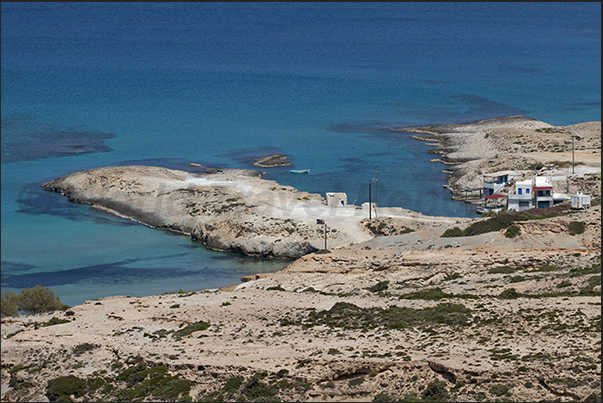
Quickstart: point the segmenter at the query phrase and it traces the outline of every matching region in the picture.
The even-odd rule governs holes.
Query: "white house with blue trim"
[[[514,171],[510,171],[502,171],[485,174],[483,176],[483,196],[490,196],[497,193],[505,187],[511,180],[515,179],[519,175]]]
[[[533,180],[516,181],[515,184],[514,189],[508,192],[507,199],[507,208],[510,210],[520,211],[527,210],[533,208]]]

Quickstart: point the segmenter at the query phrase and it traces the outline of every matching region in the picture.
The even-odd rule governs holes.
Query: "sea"
[[[259,2],[74,2],[1,2],[1,290],[15,292],[38,285],[50,288],[68,306],[112,295],[138,296],[206,290],[238,283],[242,276],[279,270],[291,261],[256,258],[211,251],[185,236],[154,229],[109,214],[42,189],[41,184],[76,171],[112,165],[151,165],[196,172],[191,163],[212,167],[253,169],[253,158],[279,153],[287,154],[291,167],[264,168],[265,178],[312,193],[346,192],[350,203],[359,205],[369,200],[369,183],[377,185],[379,206],[402,207],[433,216],[476,217],[475,206],[451,200],[444,164],[431,161],[438,156],[427,152],[434,147],[388,128],[465,122],[520,114],[559,126],[601,119],[601,2]],[[290,169],[310,169],[310,175],[291,174]]]

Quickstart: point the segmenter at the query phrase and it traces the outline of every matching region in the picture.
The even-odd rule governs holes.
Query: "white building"
[[[519,175],[513,171],[500,171],[498,172],[489,173],[483,175],[483,196],[489,196],[497,193],[507,184],[513,179]]]
[[[514,189],[508,192],[507,199],[507,206],[509,210],[521,211],[533,208],[545,208],[550,207],[555,203],[553,192],[553,177],[537,177],[530,180],[518,181],[515,184]],[[564,194],[556,194],[558,201],[563,201],[567,200]]]
[[[327,194],[326,192],[326,198],[327,206],[332,207],[343,207],[347,206],[347,197],[346,193],[341,192],[341,193],[332,192],[328,192]]]
[[[526,180],[524,181],[517,181],[513,190],[509,191],[507,197],[507,206],[509,210],[521,211],[526,210],[533,208],[533,180]]]
[[[534,202],[534,207],[541,208],[551,207],[554,204],[552,191],[553,192],[552,177],[538,177],[538,176],[534,178],[533,191],[535,197]]]
[[[585,209],[589,208],[591,204],[590,195],[586,195],[581,193],[579,193],[575,195],[571,195],[571,205],[572,209]]]

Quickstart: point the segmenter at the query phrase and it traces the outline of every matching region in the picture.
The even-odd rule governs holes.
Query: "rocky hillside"
[[[502,230],[471,236],[441,238],[444,229],[436,225],[393,236],[380,236],[346,248],[303,256],[278,273],[245,282],[229,291],[184,292],[147,297],[112,297],[91,301],[63,312],[2,319],[2,380],[4,401],[285,401],[601,401],[601,336],[600,205],[588,210],[527,222],[519,235],[509,239]],[[583,222],[582,230],[572,231],[571,222]]]

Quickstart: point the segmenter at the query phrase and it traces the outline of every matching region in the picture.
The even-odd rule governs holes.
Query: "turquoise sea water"
[[[558,125],[600,120],[601,68],[601,3],[2,3],[1,24],[2,201],[1,205],[2,291],[42,285],[50,287],[69,305],[108,295],[147,295],[165,292],[211,288],[236,283],[242,275],[278,270],[288,262],[256,259],[209,251],[185,237],[154,230],[66,200],[63,196],[41,190],[40,184],[75,171],[109,165],[142,164],[189,170],[191,161],[217,167],[250,168],[252,158],[278,152],[286,153],[296,169],[310,169],[313,175],[291,175],[288,168],[266,169],[266,178],[312,192],[345,191],[349,201],[359,204],[368,200],[367,185],[379,168],[379,205],[406,207],[429,215],[475,216],[472,207],[450,199],[442,164],[431,162],[430,146],[402,135],[380,130],[389,127],[462,122],[520,114]]]

